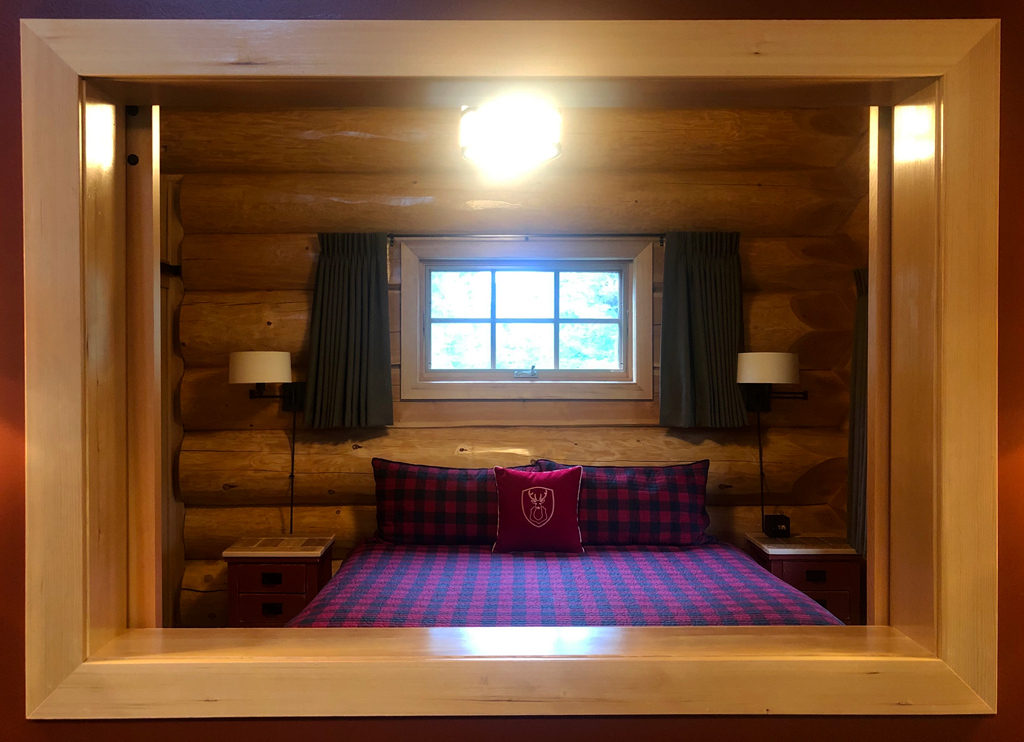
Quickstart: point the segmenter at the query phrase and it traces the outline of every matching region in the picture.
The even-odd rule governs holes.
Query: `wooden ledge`
[[[115,639],[70,675],[31,715],[35,718],[101,718],[259,716],[539,715],[682,714],[947,714],[993,712],[950,668],[894,629],[884,627],[590,628],[526,628],[132,630]],[[164,692],[173,677],[175,693]]]
[[[632,658],[686,660],[756,659],[795,660],[813,658],[862,659],[932,659],[932,655],[891,627],[851,627],[835,626],[805,627],[777,626],[767,627],[533,627],[357,628],[226,629],[139,629],[126,632],[96,653],[89,662],[194,661],[263,659],[326,662],[354,659],[411,660],[467,659],[484,657],[510,659],[535,658]]]

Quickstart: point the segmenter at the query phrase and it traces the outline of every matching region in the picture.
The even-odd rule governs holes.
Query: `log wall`
[[[181,269],[184,292],[178,323],[178,346],[184,365],[179,397],[183,433],[176,484],[184,505],[185,570],[180,607],[182,626],[223,626],[226,611],[225,572],[219,553],[239,537],[286,530],[290,417],[272,400],[249,400],[247,387],[227,384],[226,358],[232,350],[289,350],[302,379],[319,231],[382,231],[398,233],[654,233],[686,229],[740,230],[747,349],[798,351],[807,401],[778,401],[764,418],[766,474],[772,502],[785,504],[796,532],[844,530],[849,361],[854,303],[852,269],[866,263],[867,113],[862,109],[708,111],[579,110],[565,112],[564,154],[560,159],[513,185],[485,185],[460,159],[452,141],[458,116],[447,110],[350,109],[339,111],[225,113],[165,110],[162,116],[163,172],[180,174]],[[296,530],[336,534],[339,557],[374,529],[372,456],[449,466],[517,465],[537,456],[586,464],[670,464],[707,457],[712,461],[708,491],[714,533],[737,543],[758,524],[757,448],[754,431],[681,431],[657,427],[658,400],[638,401],[403,401],[399,399],[401,262],[391,254],[389,266],[395,426],[372,434],[299,430],[296,454]],[[662,250],[656,256],[653,313],[655,375],[659,370]]]

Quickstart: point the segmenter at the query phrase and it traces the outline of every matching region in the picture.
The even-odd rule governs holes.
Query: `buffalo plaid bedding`
[[[312,603],[288,625],[304,627],[650,625],[816,625],[841,623],[814,601],[765,571],[737,548],[717,543],[684,548],[636,546],[588,547],[585,554],[530,553],[496,554],[489,547],[466,545],[398,545],[373,539],[357,548]]]

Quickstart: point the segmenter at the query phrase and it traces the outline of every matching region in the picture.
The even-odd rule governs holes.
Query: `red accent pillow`
[[[583,551],[578,522],[578,507],[582,467],[576,466],[551,472],[528,472],[495,467],[494,471],[498,494],[498,520],[497,537],[493,551],[498,552],[537,551],[580,553]]]

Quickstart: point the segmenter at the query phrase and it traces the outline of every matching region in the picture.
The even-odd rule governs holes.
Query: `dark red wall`
[[[473,740],[676,739],[698,734],[714,740],[776,739],[795,740],[979,740],[1005,742],[1024,740],[1024,634],[1017,625],[1024,612],[1024,383],[1024,305],[1018,288],[1024,277],[1024,1],[963,2],[904,0],[864,0],[850,4],[830,4],[817,0],[517,0],[451,0],[431,3],[420,0],[291,0],[184,0],[148,1],[1,0],[0,11],[0,355],[0,619],[0,740],[166,740],[295,739],[299,737],[362,740]],[[24,435],[20,145],[19,17],[272,18],[533,19],[833,18],[1002,17],[1001,213],[1000,236],[1000,588],[999,714],[993,717],[885,718],[568,718],[131,722],[62,723],[26,722],[23,718]]]

